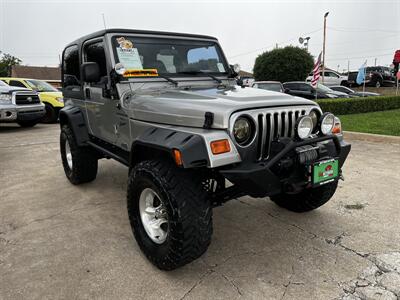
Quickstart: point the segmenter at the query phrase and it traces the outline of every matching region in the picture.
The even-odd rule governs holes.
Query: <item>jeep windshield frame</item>
[[[158,70],[154,73],[174,78],[193,77],[210,77],[209,74],[215,76],[229,76],[230,72],[230,67],[222,50],[217,41],[213,40],[187,38],[183,37],[176,37],[142,36],[126,34],[114,34],[111,38],[111,44],[112,52],[115,64],[121,63],[126,70]],[[162,76],[142,74],[138,74],[132,78],[162,78]]]

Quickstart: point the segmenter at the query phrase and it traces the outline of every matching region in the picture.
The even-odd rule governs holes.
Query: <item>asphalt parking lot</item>
[[[72,186],[64,175],[60,160],[58,140],[59,125],[42,125],[29,129],[1,124],[0,131],[0,299],[77,299],[92,298],[115,299],[295,299],[395,299],[400,295],[400,171],[400,146],[395,143],[378,143],[352,140],[353,147],[344,169],[345,182],[341,182],[337,193],[329,203],[318,210],[305,214],[295,214],[279,208],[267,199],[240,198],[214,210],[214,233],[211,246],[204,256],[191,264],[173,272],[162,272],[151,265],[140,251],[132,235],[128,220],[125,196],[128,169],[112,160],[101,160],[98,176],[94,182],[79,186]]]

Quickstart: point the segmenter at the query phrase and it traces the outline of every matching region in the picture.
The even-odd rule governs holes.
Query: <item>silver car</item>
[[[127,198],[128,213],[133,233],[139,246],[150,261],[162,270],[171,270],[184,265],[201,256],[210,245],[212,232],[212,208],[245,195],[256,197],[268,197],[278,205],[295,212],[310,211],[324,204],[333,196],[342,173],[342,166],[350,150],[350,145],[342,140],[340,121],[330,113],[323,113],[315,102],[285,94],[250,88],[242,88],[236,85],[237,68],[229,64],[216,38],[202,35],[121,29],[107,29],[83,37],[67,45],[62,54],[62,72],[65,107],[60,113],[60,147],[63,166],[66,176],[72,184],[81,184],[96,179],[99,158],[112,158],[126,166],[129,171]]]
[[[18,123],[22,127],[33,127],[41,120],[45,113],[45,107],[41,102],[38,93],[25,88],[12,87],[0,80],[0,123]]]

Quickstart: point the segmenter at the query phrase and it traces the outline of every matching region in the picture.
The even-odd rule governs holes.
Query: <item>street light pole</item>
[[[329,13],[330,12],[326,12],[324,16],[324,22],[323,39],[323,50],[322,67],[322,82],[324,85],[324,80],[325,62],[325,54],[326,36],[326,20]]]

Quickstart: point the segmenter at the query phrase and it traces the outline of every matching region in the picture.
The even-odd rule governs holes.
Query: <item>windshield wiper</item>
[[[178,86],[178,81],[172,79],[168,76],[164,75],[162,75],[159,73],[158,72],[158,77],[162,78],[172,83],[176,86]]]
[[[184,72],[179,72],[179,73],[192,75],[201,74],[207,76],[211,78],[220,84],[222,84],[222,80],[219,79],[213,75],[202,71],[182,71]]]

